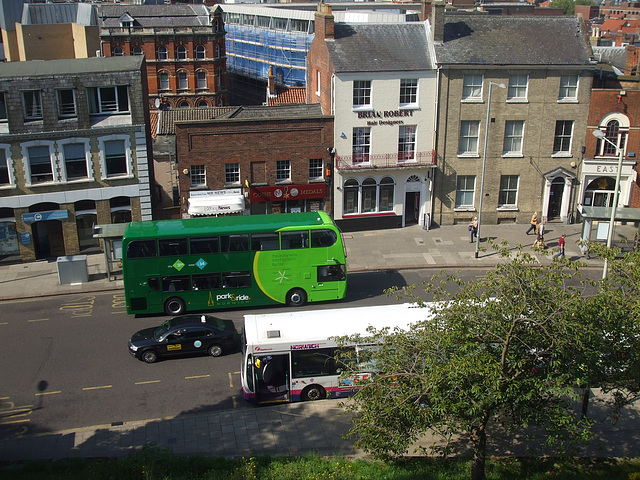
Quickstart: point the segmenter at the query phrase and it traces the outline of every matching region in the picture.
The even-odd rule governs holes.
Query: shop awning
[[[240,195],[234,195],[214,196],[210,195],[191,197],[188,199],[189,205],[188,210],[188,214],[192,216],[199,216],[214,215],[229,214],[243,212],[245,208],[244,196]]]

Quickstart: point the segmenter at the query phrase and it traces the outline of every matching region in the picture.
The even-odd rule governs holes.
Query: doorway
[[[36,259],[46,259],[65,255],[65,249],[62,225],[60,221],[56,220],[43,221],[35,222],[32,226]]]
[[[405,197],[405,212],[404,216],[405,226],[409,225],[413,225],[418,223],[420,207],[420,192],[406,192]]]
[[[549,204],[547,213],[546,217],[548,220],[552,220],[560,218],[561,214],[562,202],[565,184],[565,178],[559,177],[553,180],[550,188],[549,195]]]

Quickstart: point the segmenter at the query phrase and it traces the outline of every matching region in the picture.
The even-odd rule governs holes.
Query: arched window
[[[123,56],[124,54],[122,47],[118,46],[116,46],[113,51],[113,56]]]
[[[206,57],[206,50],[204,45],[198,45],[195,51],[197,61],[198,60],[204,60]]]
[[[157,52],[157,59],[160,61],[167,61],[168,59],[168,52],[166,46],[159,46]]]
[[[220,68],[218,68],[216,74],[216,90],[221,90],[222,88],[222,69]]]
[[[207,88],[207,84],[206,73],[205,71],[198,71],[196,74],[196,88],[199,89],[205,89]]]
[[[358,182],[354,179],[349,179],[344,183],[343,206],[343,214],[351,214],[358,213],[358,206],[359,186]]]
[[[205,108],[209,106],[207,100],[201,99],[203,100],[199,100],[197,104],[197,107],[201,108]]]
[[[183,100],[178,103],[178,108],[190,108],[190,105],[188,101],[187,100]]]
[[[602,139],[597,139],[595,156],[617,157],[618,153],[614,145],[624,151],[626,147],[626,141],[630,126],[630,122],[627,116],[620,112],[611,112],[603,117],[600,121],[599,128],[604,134],[605,138],[610,141]]]
[[[143,55],[143,51],[141,46],[137,45],[132,49],[132,54],[138,56]]]
[[[159,85],[159,89],[162,90],[166,90],[170,89],[169,76],[168,72],[163,71],[158,73]]]
[[[361,213],[368,213],[375,212],[376,210],[377,187],[375,179],[371,178],[366,178],[362,184],[362,194],[361,196],[362,200]]]
[[[131,214],[131,203],[129,197],[115,197],[110,199],[111,223],[127,223],[132,221]]]
[[[215,58],[220,58],[221,54],[221,48],[219,44],[216,44],[215,49]]]
[[[176,52],[176,56],[177,60],[186,60],[187,58],[187,50],[185,46],[180,44],[177,48]]]
[[[386,211],[393,211],[395,202],[394,197],[395,181],[390,177],[385,177],[380,181],[379,200],[379,211],[383,212]]]
[[[179,71],[177,75],[178,81],[178,89],[188,89],[188,75],[186,71]]]

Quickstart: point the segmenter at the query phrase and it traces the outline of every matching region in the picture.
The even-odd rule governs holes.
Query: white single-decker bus
[[[431,309],[427,306],[422,308],[414,304],[393,305],[302,311],[290,311],[273,314],[244,315],[244,324],[241,374],[243,394],[246,400],[253,403],[262,404],[344,397],[355,393],[358,382],[367,381],[374,371],[359,371],[358,378],[340,378],[341,367],[335,360],[335,353],[338,346],[332,337],[359,335],[366,336],[368,327],[373,327],[377,330],[387,327],[408,330],[411,325],[429,318]],[[346,345],[358,354],[358,349],[370,347],[370,345]]]

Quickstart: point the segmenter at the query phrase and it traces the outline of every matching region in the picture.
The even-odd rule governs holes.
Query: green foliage
[[[349,339],[381,344],[370,359],[379,371],[373,382],[368,383],[344,406],[355,415],[350,433],[358,445],[378,458],[389,459],[405,455],[426,432],[436,434],[430,450],[445,455],[470,452],[472,459],[471,478],[484,479],[487,435],[491,433],[504,436],[530,433],[533,426],[543,436],[542,451],[572,453],[577,446],[591,438],[589,417],[575,414],[575,408],[586,387],[597,386],[610,393],[613,404],[620,406],[634,399],[640,390],[637,354],[640,344],[637,259],[626,259],[621,263],[627,271],[614,274],[603,284],[582,280],[579,262],[555,261],[547,265],[538,265],[527,253],[517,253],[515,257],[478,280],[465,282],[454,276],[438,275],[422,286],[426,293],[440,302],[425,305],[416,286],[390,290],[391,294],[414,300],[425,307],[425,319],[408,331],[371,330],[369,339]],[[356,373],[358,365],[353,362],[344,374],[350,377]],[[504,256],[511,255],[505,245],[495,246]]]
[[[308,456],[299,458],[291,457],[258,457],[231,459],[218,457],[178,457],[166,451],[149,447],[129,457],[117,459],[77,459],[70,461],[46,462],[34,462],[0,468],[0,477],[4,480],[77,480],[95,479],[126,480],[137,480],[148,478],[163,480],[184,480],[188,479],[211,480],[327,480],[461,480],[467,478],[470,466],[468,461],[457,459],[413,458],[386,463],[372,460],[354,460],[339,458]],[[496,480],[552,480],[569,478],[619,480],[640,479],[640,461],[616,459],[506,458],[488,459],[487,468],[489,478]],[[163,470],[154,470],[161,465]]]
[[[574,15],[575,11],[575,4],[573,0],[553,0],[550,4],[550,8],[555,8],[562,9],[565,15]]]

